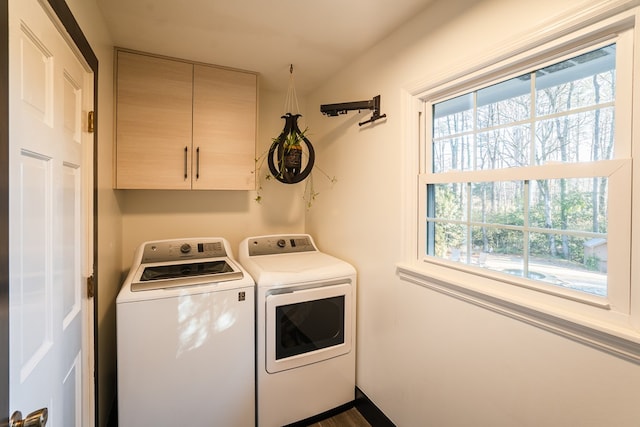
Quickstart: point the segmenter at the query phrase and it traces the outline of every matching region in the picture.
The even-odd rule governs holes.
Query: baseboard
[[[290,424],[284,427],[305,427],[322,421],[332,417],[350,409],[355,408],[367,421],[373,427],[396,427],[394,423],[357,387],[355,389],[355,399],[353,401],[312,417]]]
[[[396,427],[394,423],[357,387],[355,389],[355,397],[354,406],[371,425],[373,427]]]

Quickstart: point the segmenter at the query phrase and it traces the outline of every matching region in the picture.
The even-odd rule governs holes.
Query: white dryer
[[[350,264],[318,250],[311,236],[305,234],[250,237],[240,242],[239,261],[253,277],[256,284],[256,339],[257,421],[259,427],[279,427],[317,415],[352,402],[355,394],[356,271]]]
[[[255,314],[254,303],[255,289],[253,279],[232,258],[228,242],[221,238],[192,238],[145,242],[136,251],[131,269],[116,300],[117,333],[118,425],[122,427],[194,425],[199,426],[247,427],[255,424]]]

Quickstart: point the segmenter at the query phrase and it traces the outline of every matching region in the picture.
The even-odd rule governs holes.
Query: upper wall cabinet
[[[116,120],[115,187],[121,189],[213,189],[250,190],[255,188],[255,151],[257,111],[257,74],[120,50],[116,50]]]

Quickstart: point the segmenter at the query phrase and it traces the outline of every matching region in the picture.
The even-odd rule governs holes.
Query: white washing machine
[[[256,284],[256,338],[257,422],[259,427],[279,427],[311,417],[352,402],[355,394],[356,271],[350,264],[318,250],[311,236],[305,234],[250,237],[241,242],[238,259],[244,267],[253,277]]]
[[[116,300],[117,320],[118,415],[120,427],[162,426],[229,426],[245,427],[255,425],[255,317],[254,304],[255,288],[253,280],[232,257],[232,252],[227,241],[221,238],[190,238],[147,242],[137,248],[131,269]]]

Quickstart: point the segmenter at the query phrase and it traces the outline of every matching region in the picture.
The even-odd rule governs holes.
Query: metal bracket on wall
[[[373,114],[368,120],[359,123],[359,126],[377,121],[378,119],[385,118],[387,114],[380,114],[380,94],[370,100],[331,104],[324,104],[320,106],[321,113],[332,117],[341,114],[345,114],[349,111],[356,110],[373,110]]]

